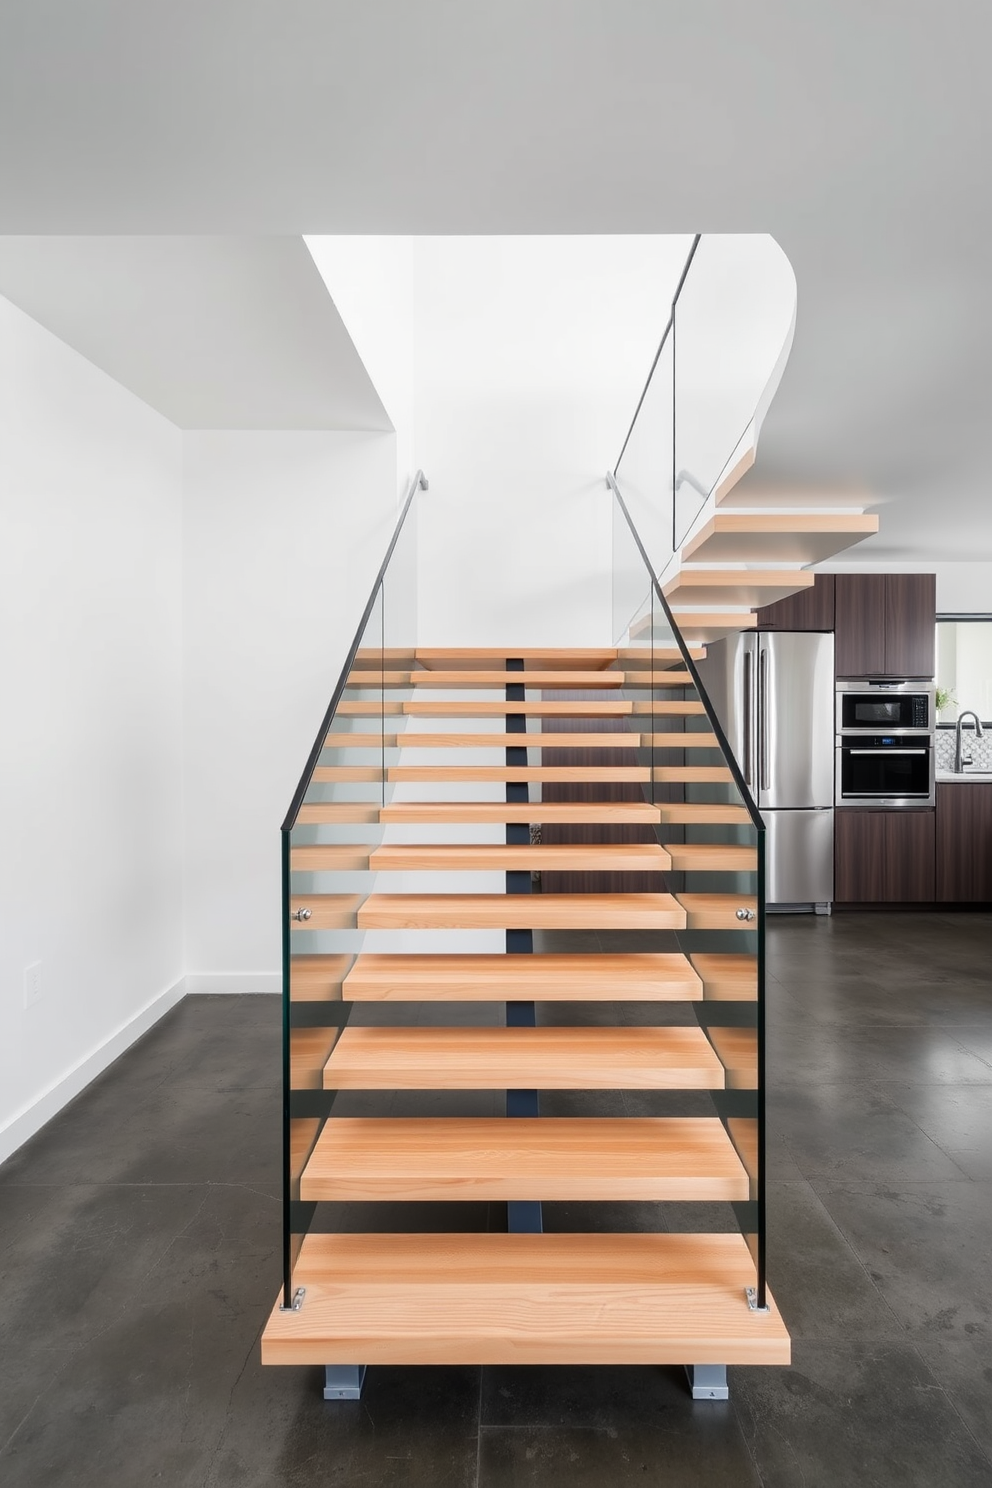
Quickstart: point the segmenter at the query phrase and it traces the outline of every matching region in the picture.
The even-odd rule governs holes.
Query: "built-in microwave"
[[[836,698],[836,730],[839,735],[862,734],[931,733],[935,728],[934,689],[933,684],[912,679],[904,681],[862,679],[838,680]]]
[[[934,805],[934,754],[932,734],[891,733],[878,735],[854,734],[839,738],[837,747],[836,806],[871,806],[887,808],[928,807]]]

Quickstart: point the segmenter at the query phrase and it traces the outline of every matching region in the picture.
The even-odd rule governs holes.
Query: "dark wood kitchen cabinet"
[[[839,677],[898,676],[933,677],[936,623],[935,576],[931,574],[839,574],[835,576],[835,652],[836,672]]]
[[[756,611],[756,625],[759,630],[815,631],[833,631],[835,621],[835,576],[831,574],[817,574],[813,586]]]
[[[936,878],[936,901],[968,903],[992,902],[992,783],[966,782],[937,785]]]
[[[935,811],[896,810],[884,811],[838,808],[835,812],[835,899],[838,903],[933,902],[935,897]]]

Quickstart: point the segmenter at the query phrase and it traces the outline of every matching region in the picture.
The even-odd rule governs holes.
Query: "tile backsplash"
[[[983,738],[976,738],[973,725],[969,719],[963,731],[963,753],[965,758],[971,758],[976,768],[992,771],[992,728],[987,727]],[[955,749],[955,733],[953,729],[937,728],[935,749],[936,755],[935,763],[938,770],[953,769]]]

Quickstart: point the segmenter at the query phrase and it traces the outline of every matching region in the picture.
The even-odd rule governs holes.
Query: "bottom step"
[[[749,1310],[744,1290],[754,1282],[753,1262],[743,1237],[736,1234],[311,1234],[305,1238],[293,1281],[306,1292],[299,1312],[281,1312],[277,1301],[262,1336],[262,1364],[487,1364],[524,1363],[787,1364],[790,1360],[790,1338],[772,1299],[766,1314]]]

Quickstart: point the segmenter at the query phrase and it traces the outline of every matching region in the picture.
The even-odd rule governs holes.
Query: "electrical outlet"
[[[31,1007],[41,999],[42,994],[41,965],[40,960],[24,968],[24,986],[23,999],[25,1008]]]

